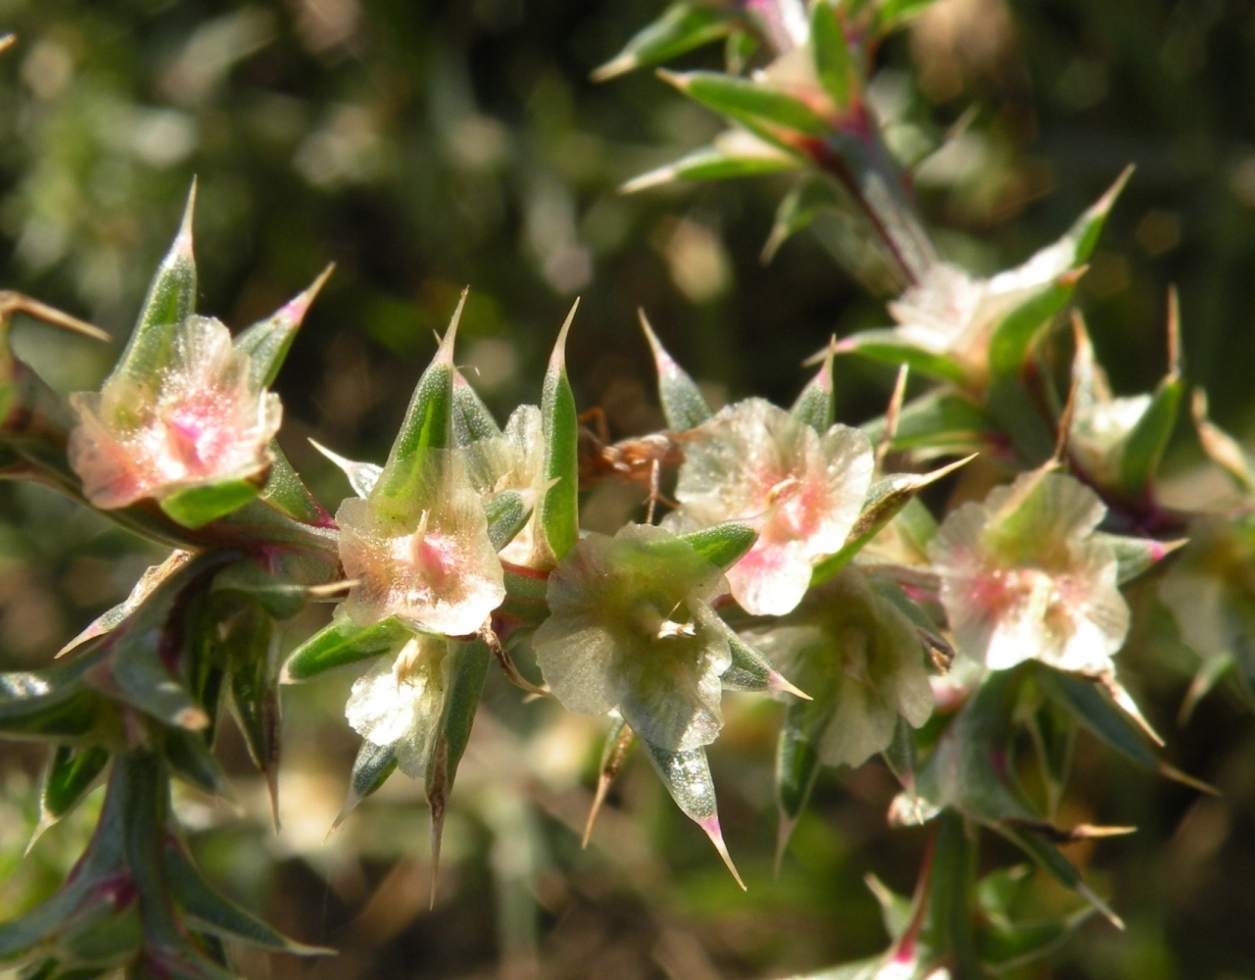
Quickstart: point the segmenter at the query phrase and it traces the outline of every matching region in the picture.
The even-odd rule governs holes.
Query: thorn
[[[6,51],[10,48],[17,42],[17,36],[11,33],[7,33],[0,37],[0,54]]]
[[[910,367],[904,363],[900,367],[895,381],[895,385],[887,408],[885,429],[881,440],[876,449],[874,461],[876,472],[883,472],[883,466],[897,433]],[[835,356],[836,350],[835,336],[830,340],[829,357]]]
[[[1096,680],[1110,696],[1118,707],[1134,720],[1138,725],[1157,746],[1162,747],[1166,745],[1165,741],[1150,725],[1129,693],[1118,681],[1113,672],[1106,672],[1097,676]]]
[[[1062,413],[1059,420],[1052,460],[1058,465],[1062,465],[1066,455],[1080,384],[1080,375],[1074,371],[1072,376],[1067,399]]]
[[[1078,882],[1075,887],[1077,892],[1105,917],[1114,926],[1121,931],[1125,930],[1125,922],[1111,909],[1109,905],[1094,892],[1083,882]]]
[[[744,892],[747,888],[738,872],[731,858],[722,835],[717,813],[697,822],[707,835],[732,875],[737,884]]]
[[[664,366],[671,366],[676,363],[661,343],[648,320],[643,308],[638,308],[637,312],[639,321],[651,349],[659,375],[663,372]]]
[[[0,320],[7,320],[14,312],[21,312],[51,325],[63,328],[95,340],[106,342],[110,340],[109,335],[99,328],[30,297],[11,291],[0,291]]]
[[[806,701],[813,701],[813,698],[794,685],[781,674],[773,669],[769,672],[767,680],[767,691],[787,693]]]
[[[605,801],[612,778],[603,773],[598,776],[599,778],[593,801],[587,818],[581,842],[581,849],[586,849],[590,840],[595,821]]]
[[[624,53],[616,57],[595,69],[590,74],[590,80],[597,82],[603,82],[632,71],[640,65],[640,61],[636,56]]]
[[[784,855],[797,821],[794,819],[790,819],[781,814],[778,821],[777,836],[773,867],[773,877],[778,879],[782,865]]]
[[[1175,285],[1170,285],[1168,291],[1167,337],[1168,371],[1170,378],[1179,378],[1181,371],[1180,307],[1178,290]]]
[[[283,309],[282,314],[291,323],[300,324],[309,308],[335,269],[335,263],[331,262],[324,269],[307,288],[287,303]]]
[[[1164,777],[1212,796],[1219,797],[1223,794],[1215,787],[1201,780],[1191,776],[1183,771],[1165,762],[1160,762],[1157,767],[1157,772]]]
[[[462,290],[459,300],[433,362],[447,365],[453,368],[453,351],[458,327],[469,293],[469,285]]]
[[[198,190],[198,178],[193,176],[180,226],[173,245],[171,252],[184,254],[190,258],[193,252],[193,219]]]
[[[577,296],[563,324],[554,346],[549,365],[551,370],[558,371],[565,371],[565,348],[568,334],[579,306],[580,300]]]

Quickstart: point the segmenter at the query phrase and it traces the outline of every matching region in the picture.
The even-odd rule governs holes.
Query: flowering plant
[[[711,756],[729,741],[731,691],[782,702],[773,780],[781,863],[824,770],[884,764],[896,787],[888,822],[929,827],[918,884],[909,900],[875,882],[891,939],[882,952],[817,977],[976,977],[1042,958],[1095,912],[1121,924],[1085,861],[1063,846],[1129,829],[1082,823],[1064,803],[1081,730],[1132,764],[1205,789],[1160,757],[1163,744],[1121,676],[1151,630],[1169,624],[1200,661],[1189,705],[1234,668],[1249,695],[1255,462],[1211,421],[1200,390],[1192,414],[1203,452],[1233,481],[1238,502],[1189,512],[1165,505],[1158,473],[1185,394],[1175,302],[1170,303],[1168,372],[1152,392],[1116,398],[1091,341],[1075,294],[1127,171],[1056,241],[1013,269],[985,276],[946,257],[928,227],[871,86],[879,43],[930,4],[905,0],[756,0],[672,5],[597,74],[604,79],[725,40],[727,71],[662,72],[663,80],[727,121],[710,145],[628,183],[638,193],[668,182],[790,172],[799,182],[781,207],[768,251],[823,213],[837,213],[863,236],[856,276],[870,260],[890,294],[876,326],[832,340],[789,408],[752,396],[718,407],[645,324],[665,428],[616,445],[585,428],[567,366],[575,308],[557,334],[535,404],[518,405],[502,427],[456,359],[464,293],[384,458],[360,462],[323,450],[343,470],[353,494],[325,508],[275,442],[284,413],[271,386],[325,277],[242,333],[198,313],[191,201],[120,358],[98,392],[59,396],[11,347],[8,330],[19,311],[89,334],[91,327],[17,294],[0,294],[0,473],[46,486],[170,551],[129,594],[40,667],[0,672],[0,736],[51,745],[36,836],[74,811],[101,781],[106,788],[96,833],[57,891],[0,928],[0,959],[37,978],[124,975],[229,978],[236,945],[298,955],[327,952],[292,940],[220,895],[194,861],[176,785],[223,797],[230,782],[216,752],[223,714],[231,715],[277,809],[281,688],[355,668],[342,719],[359,740],[337,826],[399,772],[425,784],[433,882],[455,780],[476,728],[493,663],[521,691],[510,710],[591,715],[603,744],[584,842],[635,742],[678,809],[699,826],[743,887],[719,818]],[[837,377],[855,357],[900,369],[883,415],[857,427],[837,422]],[[991,833],[1011,843],[1057,891],[1035,895],[1036,920],[1022,918],[1006,872],[977,857]],[[608,478],[649,486],[648,498],[611,527],[589,515],[592,484]],[[284,633],[317,603],[336,607],[293,643]]]

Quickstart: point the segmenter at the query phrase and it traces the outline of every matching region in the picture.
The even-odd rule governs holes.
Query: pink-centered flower
[[[1032,658],[1062,670],[1095,674],[1109,672],[1111,658],[1122,645],[1129,626],[1129,610],[1117,586],[1118,561],[1111,545],[1092,535],[1107,510],[1094,492],[1064,474],[1035,471],[991,492],[984,503],[967,503],[948,516],[928,548],[929,556],[941,579],[940,597],[960,651],[991,668],[1005,669]]]
[[[392,616],[410,627],[453,637],[475,633],[505,597],[503,570],[488,535],[487,524],[480,498],[472,487],[460,458],[448,450],[434,453],[431,471],[400,500],[374,492],[370,497],[345,499],[335,516],[340,528],[340,557],[346,574],[354,583],[344,604],[345,611],[358,625],[369,625]],[[389,485],[387,469],[378,485]]]
[[[746,611],[756,615],[784,615],[797,606],[809,587],[812,565],[841,549],[862,507],[872,477],[873,459],[869,441],[859,430],[836,424],[822,435],[784,410],[756,397],[726,407],[685,442],[685,457],[675,494],[682,507],[667,518],[664,525],[684,531],[731,520],[748,523],[760,533],[754,547],[726,573],[733,595]]]
[[[234,350],[228,328],[213,318],[190,316],[175,331],[168,364],[140,380],[118,372],[108,379],[99,393],[77,393],[69,396],[80,422],[70,434],[68,449],[70,464],[82,480],[84,493],[92,504],[103,509],[121,508],[145,498],[161,499],[177,491],[232,479],[250,479],[265,472],[273,460],[267,447],[282,421],[278,396],[254,389],[250,382],[250,363],[245,353]]]

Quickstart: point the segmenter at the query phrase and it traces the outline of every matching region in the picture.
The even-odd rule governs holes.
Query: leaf
[[[435,356],[419,381],[379,482],[370,491],[391,498],[402,498],[413,492],[415,486],[431,469],[435,452],[450,448],[452,442],[453,354],[458,326],[468,293],[464,290]]]
[[[106,747],[98,744],[79,748],[63,745],[57,747],[50,762],[41,793],[40,807],[41,812],[39,833],[69,813],[94,787],[110,758],[110,750]]]
[[[278,822],[277,785],[281,738],[280,702],[274,661],[278,640],[275,621],[257,602],[241,603],[240,611],[221,627],[226,630],[220,645],[230,670],[230,707],[253,762],[266,780],[272,801],[272,816],[277,829]]]
[[[1040,686],[1054,702],[1058,704],[1095,736],[1143,769],[1154,771],[1160,764],[1155,754],[1144,742],[1126,716],[1092,681],[1043,666],[1038,666],[1033,675]]]
[[[849,107],[855,89],[858,85],[855,61],[850,50],[839,15],[840,0],[817,0],[812,5],[810,17],[810,38],[816,74],[828,95],[839,110]]]
[[[935,2],[935,0],[883,0],[879,3],[876,13],[877,27],[876,32],[878,36],[883,36],[900,27],[910,20],[916,17]]]
[[[0,672],[0,733],[11,738],[71,738],[87,734],[98,724],[105,709],[105,699],[86,683],[88,673],[102,662],[103,654],[95,654],[34,671]]]
[[[921,372],[929,376],[962,385],[966,379],[966,371],[957,361],[948,356],[923,350],[901,339],[894,329],[874,329],[853,334],[837,341],[836,354],[857,353],[876,361],[896,366],[907,365],[913,373]]]
[[[713,413],[697,385],[692,379],[672,358],[662,345],[647,320],[643,311],[638,311],[639,319],[653,354],[658,380],[660,400],[668,426],[673,432],[684,432],[694,429],[713,418]]]
[[[364,739],[355,758],[350,777],[350,789],[343,807],[332,825],[333,832],[344,821],[363,799],[379,790],[396,769],[398,765],[396,755],[391,747],[379,746]]]
[[[229,781],[224,770],[213,754],[202,732],[188,730],[184,728],[174,728],[166,730],[163,745],[163,755],[173,774],[207,795],[230,799]]]
[[[193,530],[198,529],[241,508],[259,495],[261,487],[256,479],[227,479],[176,491],[159,499],[160,509],[176,523]]]
[[[1080,895],[1119,929],[1124,929],[1124,924],[1107,903],[1085,884],[1080,873],[1055,845],[1031,830],[1003,823],[991,825],[997,832],[1015,844],[1028,855],[1044,870],[1061,884]]]
[[[631,749],[635,743],[635,735],[627,724],[620,718],[614,719],[605,739],[598,768],[598,783],[585,826],[581,847],[587,848],[595,821],[604,803],[610,786],[620,771]]]
[[[817,374],[802,391],[789,412],[795,420],[810,426],[822,437],[835,422],[835,393],[832,374],[834,351],[831,344]]]
[[[733,521],[729,521],[675,536],[688,543],[703,558],[717,567],[725,570],[745,555],[752,547],[757,537],[757,533],[750,525]]]
[[[194,313],[197,293],[197,275],[193,251],[192,221],[196,198],[196,184],[193,180],[179,230],[169,251],[158,268],[142,306],[136,326],[114,372],[142,383],[169,360],[167,352],[174,338],[173,328]]]
[[[455,370],[453,380],[453,411],[452,426],[455,446],[465,447],[474,442],[503,435],[502,431],[490,411],[461,372]]]
[[[492,496],[484,501],[484,509],[488,527],[488,535],[494,550],[499,551],[512,541],[526,526],[532,512],[525,499],[524,494],[518,491],[503,491]]]
[[[896,474],[879,481],[871,487],[863,509],[850,532],[841,550],[816,564],[812,572],[811,584],[813,588],[828,581],[847,565],[866,544],[910,503],[919,492],[972,460],[974,455],[962,459],[922,475],[910,474]]]
[[[745,886],[730,858],[719,824],[715,794],[704,747],[677,753],[664,749],[643,740],[647,754],[667,790],[681,810],[705,832],[739,886],[744,890]]]
[[[724,690],[748,692],[786,692],[806,700],[810,698],[795,687],[776,670],[763,654],[729,628],[727,632],[732,661],[720,679]]]
[[[813,174],[805,174],[781,201],[776,210],[772,229],[763,248],[762,257],[764,262],[770,262],[787,240],[810,225],[820,214],[841,208],[848,200],[828,178]]]
[[[334,265],[328,265],[309,287],[269,317],[251,326],[235,337],[233,347],[248,356],[251,368],[251,386],[255,392],[269,387],[275,379],[309,308],[334,269]]]
[[[294,617],[304,608],[307,594],[305,587],[267,571],[253,561],[246,560],[233,563],[215,577],[212,591],[229,593],[256,604],[268,614],[278,620],[286,620]]]
[[[1122,488],[1132,499],[1141,500],[1149,491],[1150,484],[1157,471],[1176,423],[1184,390],[1184,382],[1175,370],[1162,380],[1154,394],[1150,405],[1130,433],[1119,458],[1119,471]]]
[[[331,949],[306,945],[292,940],[220,895],[207,884],[180,847],[171,841],[165,848],[165,865],[171,894],[193,927],[224,939],[235,940],[260,949],[302,955],[322,955],[334,953]]]
[[[1118,584],[1123,585],[1142,574],[1187,543],[1187,538],[1164,542],[1154,539],[1114,534],[1098,531],[1092,534],[1091,540],[1107,544],[1115,554],[1118,562]]]
[[[896,452],[933,450],[938,453],[965,452],[997,443],[1001,430],[981,407],[964,395],[944,389],[934,389],[907,403],[901,410],[890,450]],[[860,427],[874,444],[878,444],[883,437],[885,424],[883,416]]]
[[[816,742],[828,720],[829,713],[824,706],[814,706],[810,704],[792,704],[786,713],[777,744],[775,772],[776,796],[779,812],[776,861],[778,867],[795,825],[808,801],[821,766]]]
[[[716,8],[685,3],[673,3],[654,21],[631,38],[622,51],[611,60],[594,71],[591,76],[594,81],[605,81],[640,67],[660,63],[729,34],[733,25],[727,14]]]
[[[803,137],[821,139],[830,135],[830,125],[804,102],[759,82],[713,72],[692,72],[680,74],[659,70],[659,76],[690,98],[740,123],[757,135],[788,151],[797,149],[788,142]]]
[[[338,615],[325,627],[291,653],[281,671],[281,683],[297,683],[312,679],[326,672],[394,651],[412,634],[394,618],[386,619],[367,627],[359,626],[346,616]]]
[[[273,461],[259,496],[262,501],[297,521],[317,526],[328,526],[331,522],[330,516],[304,484],[276,440],[271,439],[268,449]]]
[[[799,159],[778,149],[772,144],[757,140],[748,133],[738,130],[734,134],[742,139],[720,138],[711,145],[694,151],[672,163],[644,173],[624,183],[620,189],[623,194],[635,193],[679,180],[700,181],[723,180],[768,174],[798,169],[802,164]]]
[[[554,562],[559,561],[578,540],[578,439],[579,425],[574,398],[567,373],[565,357],[566,339],[578,305],[577,301],[563,324],[551,356],[542,391],[542,421],[545,445],[544,475],[551,482],[539,501],[539,525]]]

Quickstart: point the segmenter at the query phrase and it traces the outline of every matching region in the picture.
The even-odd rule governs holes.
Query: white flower
[[[753,548],[726,573],[734,597],[749,612],[756,615],[782,615],[795,608],[807,591],[813,563],[840,550],[860,512],[870,483],[874,463],[868,439],[858,430],[836,424],[823,435],[763,399],[749,399],[724,408],[685,443],[685,457],[675,494],[682,507],[667,518],[663,525],[683,530],[737,520],[752,525],[760,534]]]

